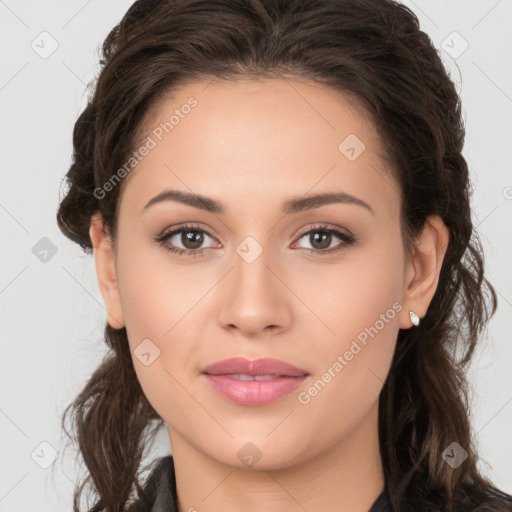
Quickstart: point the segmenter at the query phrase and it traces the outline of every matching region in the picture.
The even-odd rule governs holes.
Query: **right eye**
[[[213,239],[213,237],[205,230],[194,225],[185,225],[165,232],[157,237],[155,241],[156,241],[168,251],[180,255],[187,257],[193,257],[202,255],[207,248],[199,248],[205,241],[205,237]],[[182,247],[176,246],[181,243]]]

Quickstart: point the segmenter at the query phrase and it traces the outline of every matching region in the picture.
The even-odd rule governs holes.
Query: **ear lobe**
[[[96,272],[100,291],[108,313],[108,322],[113,328],[119,329],[125,326],[121,305],[115,266],[115,256],[111,239],[105,228],[101,214],[97,211],[91,218],[89,233],[92,242],[95,261]]]
[[[400,328],[408,328],[412,326],[409,315],[410,310],[414,311],[420,319],[424,317],[437,288],[441,269],[449,242],[450,231],[439,215],[431,215],[426,220],[421,234],[415,244],[413,255],[408,265],[406,285],[408,287],[404,291],[404,308],[403,315],[400,319]]]

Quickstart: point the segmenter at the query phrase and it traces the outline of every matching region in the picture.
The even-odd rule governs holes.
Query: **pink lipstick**
[[[256,359],[252,361],[241,357],[237,357],[221,361],[204,368],[203,373],[214,390],[224,397],[237,404],[257,406],[271,403],[288,394],[301,385],[309,374],[303,370],[277,359],[269,358]]]

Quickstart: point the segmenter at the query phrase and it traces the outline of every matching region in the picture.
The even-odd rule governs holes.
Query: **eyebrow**
[[[289,199],[282,204],[281,213],[285,215],[299,212],[320,207],[326,205],[336,203],[340,203],[357,205],[365,208],[373,214],[375,213],[371,206],[363,200],[344,192],[340,191],[339,192],[323,193],[315,195]],[[216,214],[224,214],[225,210],[222,204],[217,200],[204,196],[177,190],[165,190],[155,196],[144,206],[143,211],[155,204],[166,201],[174,201]]]

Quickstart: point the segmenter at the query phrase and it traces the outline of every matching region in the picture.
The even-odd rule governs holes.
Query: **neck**
[[[180,434],[168,427],[174,461],[179,512],[201,512],[253,510],[260,512],[300,511],[317,512],[329,510],[340,512],[367,512],[384,489],[384,476],[378,438],[378,401],[360,424],[336,444],[310,458],[292,463],[287,461],[274,470],[243,469],[224,464],[191,446]]]

